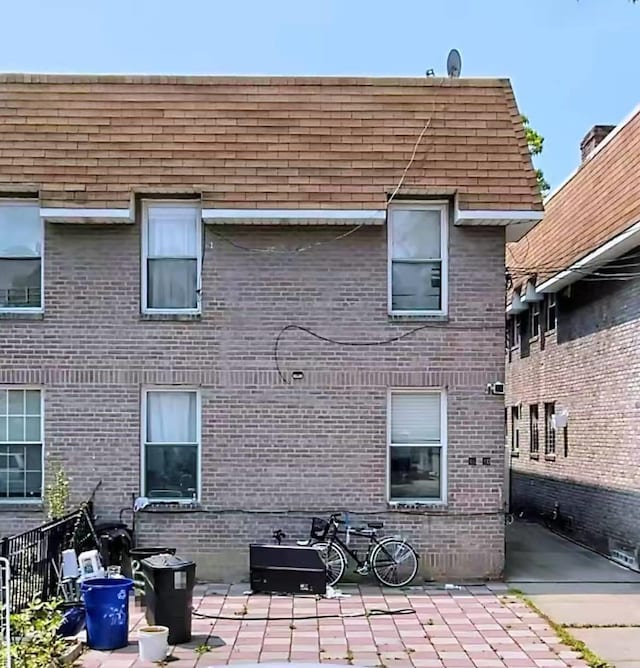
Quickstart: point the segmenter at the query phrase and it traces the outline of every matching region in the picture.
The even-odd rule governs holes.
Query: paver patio
[[[549,626],[520,601],[481,586],[451,590],[417,588],[402,592],[371,587],[344,587],[342,591],[351,594],[347,599],[319,599],[309,596],[287,596],[246,595],[236,586],[198,585],[194,597],[194,607],[200,614],[230,618],[217,620],[194,617],[192,642],[172,648],[170,667],[187,668],[257,662],[315,662],[391,668],[556,668],[586,666],[576,653],[561,644]],[[145,623],[143,613],[132,606],[130,646],[114,652],[87,651],[77,663],[86,668],[127,668],[153,665],[139,661],[135,629]],[[386,610],[413,609],[415,614],[354,616],[377,609]],[[195,650],[206,643],[212,648],[200,657]],[[341,615],[329,618],[301,619],[325,615]],[[269,616],[270,621],[250,619]]]

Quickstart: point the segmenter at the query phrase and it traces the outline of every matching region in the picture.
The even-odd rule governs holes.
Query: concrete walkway
[[[617,668],[640,668],[640,627],[640,602],[640,574],[629,570],[548,531],[537,524],[517,523],[509,527],[507,543],[507,580],[511,586],[522,591],[537,605],[539,609],[557,623],[567,625],[571,634],[583,641],[595,653]]]

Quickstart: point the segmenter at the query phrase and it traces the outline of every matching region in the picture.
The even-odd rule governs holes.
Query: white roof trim
[[[51,222],[77,222],[104,221],[133,222],[133,218],[129,209],[86,208],[40,208],[40,217]]]
[[[515,222],[528,222],[541,220],[543,216],[543,211],[529,210],[458,210],[456,223],[461,224],[469,220],[504,221],[506,225]]]
[[[506,226],[506,242],[513,242],[518,241],[542,220],[544,212],[535,210],[457,210],[456,215],[455,225],[462,226]]]
[[[202,210],[202,216],[204,220],[219,223],[256,223],[271,224],[276,222],[301,223],[313,221],[326,222],[357,222],[373,224],[384,224],[387,212],[383,209],[377,210],[343,209],[338,210],[328,209],[229,209],[208,208]]]
[[[638,221],[622,233],[611,239],[569,267],[537,286],[536,290],[540,293],[554,293],[579,280],[584,276],[622,255],[640,244],[640,221]]]
[[[577,166],[557,187],[550,192],[544,200],[545,205],[555,196],[574,178],[584,165],[592,160],[640,113],[640,103],[601,141],[588,157]]]

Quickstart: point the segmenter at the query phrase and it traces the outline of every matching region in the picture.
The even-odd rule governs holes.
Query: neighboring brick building
[[[518,243],[510,245],[506,258],[518,293],[509,305],[511,342],[507,367],[507,439],[512,449],[511,507],[551,513],[557,504],[560,517],[559,527],[598,549],[638,568],[640,542],[640,479],[638,475],[640,426],[640,388],[638,384],[640,333],[640,107],[618,126],[596,126],[583,140],[583,161],[575,173],[546,200],[544,220]]]
[[[400,530],[420,549],[425,574],[476,577],[499,575],[503,565],[502,491],[504,476],[502,401],[485,390],[504,373],[504,241],[518,238],[539,219],[541,206],[518,111],[508,81],[427,79],[128,77],[1,75],[0,80],[0,334],[0,451],[8,461],[1,475],[0,533],[39,522],[43,449],[45,478],[58,462],[69,472],[74,500],[84,499],[99,479],[104,481],[95,501],[102,517],[112,516],[141,494],[154,498],[153,507],[137,516],[140,543],[166,543],[197,559],[201,577],[236,577],[245,572],[248,542],[268,539],[278,525],[294,535],[306,533],[309,516],[341,508],[384,520],[388,531]],[[288,327],[295,324],[344,342],[370,342],[408,335],[388,345],[343,347]]]

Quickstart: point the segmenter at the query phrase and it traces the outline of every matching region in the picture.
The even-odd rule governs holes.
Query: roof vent
[[[585,136],[581,142],[580,146],[582,162],[585,162],[591,155],[597,147],[615,127],[614,125],[594,125],[591,129]]]

